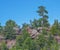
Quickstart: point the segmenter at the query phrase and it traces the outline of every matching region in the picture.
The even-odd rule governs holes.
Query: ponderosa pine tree
[[[55,20],[54,23],[51,28],[51,33],[54,35],[60,35],[60,26],[58,20]]]
[[[16,38],[15,35],[16,33],[14,29],[12,29],[18,25],[14,22],[16,21],[10,20],[9,19],[6,23],[4,30],[4,34],[6,39],[12,39]]]
[[[32,21],[30,19],[30,25],[32,28],[36,28],[39,27],[39,21],[35,19]]]
[[[48,15],[47,17],[48,12],[45,8],[44,6],[39,6],[38,8],[40,9],[36,12],[40,15],[39,16],[43,17],[42,18],[41,23],[42,27],[49,27],[49,24],[47,18],[48,20]]]

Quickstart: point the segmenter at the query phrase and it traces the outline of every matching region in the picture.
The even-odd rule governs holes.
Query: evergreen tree
[[[51,28],[51,33],[54,35],[60,35],[60,28],[58,20],[55,20],[54,23]]]
[[[42,27],[49,27],[49,24],[47,18],[48,20],[48,15],[47,17],[48,12],[45,8],[44,6],[39,6],[38,8],[40,9],[36,12],[40,14],[38,15],[42,17],[41,23]]]
[[[12,29],[18,25],[12,20],[8,20],[6,23],[4,30],[4,34],[7,40],[8,39],[12,39],[16,38],[15,35],[16,33],[14,29]]]
[[[3,31],[3,27],[1,26],[1,22],[0,25],[0,33],[1,35]]]
[[[7,47],[5,42],[2,42],[0,48],[0,50],[9,50]]]

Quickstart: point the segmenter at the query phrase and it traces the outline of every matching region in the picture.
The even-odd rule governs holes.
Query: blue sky
[[[0,0],[0,23],[3,25],[5,25],[6,21],[10,19],[14,20],[18,25],[22,25],[24,23],[29,23],[29,21],[34,19],[34,18],[38,19],[39,17],[39,15],[35,12],[38,10],[38,6],[42,6],[41,5],[45,6],[49,13],[48,15],[49,17],[49,23],[53,24],[54,20],[54,19],[58,19],[60,22],[59,17],[60,19],[60,0]]]

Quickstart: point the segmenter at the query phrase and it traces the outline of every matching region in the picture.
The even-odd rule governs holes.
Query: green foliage
[[[22,50],[37,50],[38,49],[38,45],[36,41],[37,40],[32,39],[27,31],[24,29],[23,32],[23,34],[17,37],[16,40],[17,41],[16,46],[17,50],[21,49]]]
[[[47,35],[48,35],[48,31],[47,33],[46,29],[42,29],[42,34]]]
[[[29,20],[31,21],[30,22],[32,28],[36,28],[39,27],[39,23],[38,20],[34,19],[34,21]]]
[[[30,25],[25,23],[22,25],[22,29],[24,29]]]
[[[30,37],[28,32],[24,29],[23,29],[22,33],[23,31],[22,35],[21,35],[16,38],[17,42],[17,45],[21,48],[19,49],[24,49],[24,48],[26,41],[28,41],[29,36]],[[18,47],[17,46],[17,48],[18,48]]]
[[[49,18],[47,14],[48,14],[47,10],[45,8],[44,6],[40,6],[37,12],[36,12],[39,13],[39,16],[41,16],[43,18],[35,19],[33,21],[30,21],[30,24],[26,24],[26,23],[24,23],[21,30],[22,30],[22,34],[21,35],[18,35],[16,36],[16,31],[13,29],[14,27],[18,27],[18,25],[15,23],[15,21],[12,20],[9,20],[6,23],[4,27],[1,26],[1,24],[0,24],[0,33],[2,33],[2,31],[4,36],[5,36],[5,40],[10,39],[11,40],[11,39],[16,39],[16,43],[15,46],[14,46],[11,48],[9,50],[59,50],[59,47],[60,45],[58,45],[58,42],[55,39],[53,35],[60,35],[60,23],[58,22],[58,20],[55,20],[54,23],[51,27],[50,31],[47,32],[47,30],[46,29],[44,29],[45,26],[46,28],[50,26],[50,24],[48,23],[48,18]],[[33,28],[43,27],[43,29],[42,29],[42,33],[38,35],[38,37],[33,39],[31,38],[30,33],[28,33],[26,29],[28,26]],[[8,50],[8,49],[5,42],[1,43],[1,45],[0,45],[0,50]],[[3,29],[3,28],[5,28]],[[39,33],[39,32],[38,32]],[[34,36],[34,35],[33,35]]]
[[[56,21],[55,19],[54,23],[51,28],[51,33],[54,35],[60,35],[60,25],[57,19]]]
[[[0,48],[0,50],[8,50],[8,49],[5,42],[2,42]]]
[[[36,12],[40,15],[38,16],[42,16],[41,21],[40,25],[41,23],[41,26],[45,27],[49,27],[50,23],[49,25],[47,18],[48,19],[47,13],[48,15],[48,13],[44,6],[39,6],[38,8],[40,9]]]
[[[39,6],[38,8],[40,9],[36,12],[39,13],[40,16],[44,16],[45,12],[47,15],[48,13],[44,6]]]
[[[1,26],[1,22],[0,25],[0,33],[1,35],[3,31],[3,27]]]
[[[41,36],[40,34],[37,40],[37,42],[40,48],[43,48],[46,44],[46,39],[43,34]]]
[[[16,47],[11,47],[13,48],[9,49],[10,50],[17,50]]]
[[[12,29],[18,25],[12,20],[8,20],[6,23],[4,30],[4,34],[7,40],[8,39],[14,39],[15,37],[15,31],[16,30]]]
[[[49,27],[51,25],[47,22],[49,21],[44,17],[45,18],[39,18],[38,20],[34,19],[33,21],[30,21],[30,26],[33,28],[43,27],[41,26],[44,25],[44,27]],[[42,21],[44,21],[44,24],[42,24]]]

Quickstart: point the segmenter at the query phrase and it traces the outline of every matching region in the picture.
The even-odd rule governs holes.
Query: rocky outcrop
[[[33,29],[29,27],[27,27],[27,30],[31,37],[34,38],[38,36],[40,34],[41,34],[43,29],[45,29],[47,32],[51,30],[50,29],[45,27],[38,27],[37,29]]]
[[[14,45],[15,47],[16,41],[17,40],[6,40],[7,49],[8,47],[9,49],[13,47]]]
[[[13,30],[14,28],[16,35],[15,33],[16,36],[21,34],[22,30],[18,27],[14,27]]]
[[[27,27],[27,30],[31,37],[34,38],[38,36],[39,32],[35,29],[33,29],[29,27]]]

